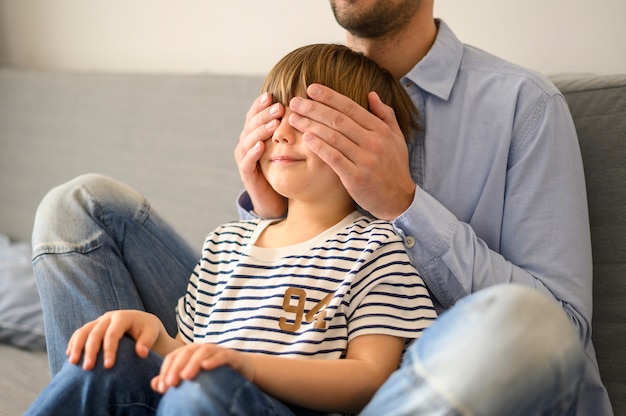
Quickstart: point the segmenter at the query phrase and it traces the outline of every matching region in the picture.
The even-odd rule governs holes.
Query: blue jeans
[[[382,385],[361,416],[394,415],[504,415],[510,416],[543,415],[574,415],[586,358],[578,337],[562,309],[551,300],[528,288],[516,285],[500,285],[483,290],[466,297],[441,316],[404,355],[402,366]]]
[[[26,412],[26,416],[39,415],[69,416],[84,415],[94,416],[103,415],[131,415],[135,416],[162,415],[259,415],[292,416],[299,413],[281,402],[262,392],[259,388],[237,372],[227,367],[221,367],[211,371],[203,371],[192,381],[185,381],[176,388],[169,389],[163,396],[151,390],[149,385],[151,378],[157,374],[163,359],[152,351],[145,360],[136,355],[134,348],[134,340],[125,336],[120,342],[116,364],[112,369],[104,370],[101,355],[93,371],[85,371],[79,366],[65,363],[50,383]]]
[[[65,364],[65,347],[70,336],[77,327],[109,310],[127,308],[146,310],[159,316],[172,336],[176,331],[174,309],[177,299],[185,293],[188,278],[200,255],[158,217],[141,195],[121,183],[99,175],[85,175],[54,189],[44,198],[37,212],[33,236],[33,264],[44,311],[51,372],[55,377],[30,410],[36,410],[45,397],[64,408],[71,402],[80,403],[92,396],[108,396],[98,399],[115,401],[129,392],[129,382],[115,383],[116,373],[91,378],[78,367]],[[472,294],[441,316],[407,352],[402,365],[381,388],[364,411],[362,415],[454,415],[459,414],[498,415],[573,414],[583,369],[584,357],[579,340],[560,307],[531,290],[513,285],[502,285]],[[158,370],[159,363],[148,371],[139,366],[136,388],[143,393],[134,400],[142,410],[188,406],[188,396],[207,398],[205,393],[198,395],[206,384],[207,374],[167,394],[157,407],[147,382]],[[137,358],[127,357],[116,366],[124,369],[119,375],[123,380],[127,375],[126,369],[136,365]],[[106,379],[107,387],[92,390],[64,387],[89,385],[92,378],[95,384]],[[281,406],[255,404],[263,409],[275,408],[277,413],[258,414],[286,414]]]
[[[175,307],[179,297],[185,294],[189,276],[199,258],[200,248],[194,249],[171,229],[151,208],[148,203],[139,193],[120,183],[99,175],[85,175],[50,191],[37,209],[33,231],[33,268],[42,303],[51,373],[56,375],[65,360],[65,349],[71,335],[77,328],[110,310],[121,309],[134,309],[148,311],[160,317],[170,335],[176,335]]]

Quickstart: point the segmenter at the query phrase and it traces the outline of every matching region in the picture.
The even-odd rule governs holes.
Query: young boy
[[[180,298],[176,311],[180,333],[173,339],[156,316],[137,310],[112,311],[76,330],[67,347],[68,361],[26,414],[113,414],[122,412],[177,414],[295,414],[306,411],[353,413],[362,409],[385,380],[398,367],[404,348],[437,318],[424,283],[405,252],[404,242],[390,223],[362,215],[333,170],[306,147],[301,134],[286,121],[291,114],[288,108],[270,140],[259,145],[265,147],[258,168],[277,197],[286,199],[288,210],[284,219],[237,221],[217,228],[206,239],[199,262],[191,276],[186,294]],[[296,50],[284,57],[269,73],[262,90],[270,92],[274,100],[285,105],[295,96],[304,96],[307,84],[316,83],[327,85],[367,107],[369,91],[376,91],[384,102],[394,108],[403,134],[415,128],[416,111],[409,98],[389,73],[364,56],[340,45],[311,45]]]

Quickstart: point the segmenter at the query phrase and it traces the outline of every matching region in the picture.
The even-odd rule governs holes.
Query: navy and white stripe
[[[202,257],[191,276],[186,295],[179,300],[177,312],[180,333],[186,342],[215,343],[238,350],[290,356],[333,359],[342,357],[350,340],[365,334],[386,334],[408,339],[416,339],[437,317],[423,281],[410,262],[401,238],[388,222],[372,220],[355,212],[338,224],[310,241],[293,246],[275,249],[257,247],[252,244],[270,221],[258,220],[233,222],[220,227],[208,236],[203,247]]]

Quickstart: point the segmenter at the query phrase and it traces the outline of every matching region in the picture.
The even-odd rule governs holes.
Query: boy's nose
[[[288,122],[287,117],[283,117],[278,128],[274,132],[271,140],[275,143],[293,144],[295,141],[296,135],[295,137],[296,131]]]

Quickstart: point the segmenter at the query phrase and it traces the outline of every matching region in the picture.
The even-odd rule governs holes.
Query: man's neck
[[[398,80],[405,75],[427,54],[435,40],[437,32],[437,27],[431,13],[417,13],[408,26],[399,32],[391,34],[383,38],[372,39],[360,38],[348,33],[346,35],[347,45],[352,49],[360,52],[371,58],[382,67],[388,70]]]

